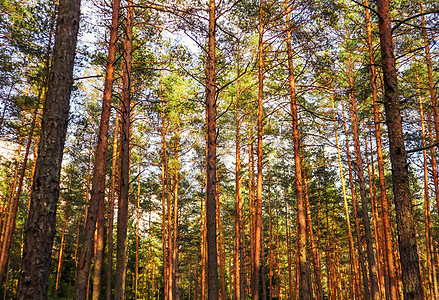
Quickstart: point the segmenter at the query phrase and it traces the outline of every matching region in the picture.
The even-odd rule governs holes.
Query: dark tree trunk
[[[417,251],[416,233],[413,214],[413,209],[410,195],[407,153],[405,149],[397,82],[397,73],[393,46],[392,27],[391,20],[389,14],[389,0],[377,0],[377,9],[380,16],[379,21],[379,26],[381,53],[382,58],[381,63],[383,70],[384,88],[385,86],[384,103],[388,131],[394,195],[398,233],[404,296],[405,299],[423,299],[424,294],[422,284],[419,266],[419,257]]]
[[[129,185],[130,151],[130,135],[131,87],[132,51],[133,23],[133,10],[132,1],[128,1],[126,27],[123,78],[122,103],[122,113],[121,122],[122,126],[120,142],[120,188],[118,206],[117,239],[116,270],[115,299],[120,300],[125,299],[125,284],[127,257],[126,253],[127,241],[128,215]]]
[[[80,0],[60,0],[53,56],[52,70],[49,75],[46,100],[44,105],[38,155],[32,190],[30,209],[25,229],[22,263],[22,270],[19,278],[16,299],[46,299],[50,272],[51,254],[56,222],[56,211],[58,202],[61,165],[68,123],[70,95],[73,82],[73,70],[77,37],[79,27],[80,9]]]

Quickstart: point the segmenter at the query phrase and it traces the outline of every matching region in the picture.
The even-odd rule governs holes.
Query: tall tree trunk
[[[96,147],[92,183],[91,197],[87,211],[87,215],[83,243],[80,251],[79,262],[76,278],[75,293],[76,299],[84,299],[86,294],[86,290],[93,253],[94,231],[95,233],[96,224],[102,228],[98,228],[98,236],[103,233],[103,220],[104,206],[107,158],[108,138],[110,111],[114,77],[114,65],[116,58],[116,45],[118,33],[120,0],[113,0],[112,11],[112,19],[105,80],[97,145]],[[94,294],[93,299],[97,299],[99,296],[100,277],[102,262],[95,263],[95,276],[98,275],[94,282],[94,291],[97,290]],[[100,259],[101,254],[97,255]]]
[[[296,192],[297,202],[298,232],[298,238],[299,268],[300,272],[299,279],[299,298],[305,300],[312,299],[313,297],[311,282],[311,274],[307,258],[306,243],[307,237],[306,218],[303,201],[303,190],[302,175],[300,151],[300,142],[298,122],[298,117],[296,99],[296,88],[295,83],[293,59],[291,35],[292,35],[292,31],[290,23],[290,6],[286,1],[286,29],[287,37],[286,41],[287,47],[289,79],[289,87],[290,105],[292,120],[293,139],[294,149],[295,173]]]
[[[140,207],[141,185],[141,161],[139,161],[138,168],[138,176],[137,197],[136,218],[136,248],[135,269],[135,299],[137,300],[138,298],[138,294],[139,272],[139,239]]]
[[[111,300],[112,292],[112,280],[113,258],[113,235],[114,213],[114,205],[116,186],[116,170],[118,158],[118,136],[120,124],[119,123],[119,113],[116,112],[116,117],[114,131],[114,135],[112,149],[112,164],[110,192],[108,204],[108,229],[107,236],[108,240],[107,245],[107,272],[106,295],[106,299]]]
[[[225,300],[226,298],[225,274],[225,265],[224,248],[222,228],[221,219],[221,207],[219,193],[220,195],[220,190],[218,176],[218,172],[217,175],[217,186],[216,205],[217,227],[218,249],[218,256],[220,271],[221,290],[220,295],[220,299]]]
[[[254,261],[255,265],[254,274],[254,284],[252,290],[253,299],[258,300],[260,299],[260,286],[261,264],[261,252],[263,248],[262,231],[262,181],[263,177],[262,170],[262,154],[263,150],[262,146],[263,124],[262,126],[263,116],[263,79],[264,73],[263,68],[264,64],[263,51],[263,36],[264,26],[262,18],[263,16],[263,0],[260,0],[259,15],[259,31],[258,54],[258,101],[257,124],[257,186],[256,190],[255,225],[255,252]]]
[[[178,300],[180,299],[179,284],[179,271],[178,267],[179,263],[179,251],[178,238],[179,234],[178,219],[178,189],[179,175],[178,162],[179,158],[180,136],[180,131],[179,129],[180,125],[178,120],[177,128],[175,132],[175,137],[174,158],[177,166],[174,171],[173,177],[173,182],[174,186],[173,191],[174,202],[173,204],[174,212],[173,227],[173,231],[172,264],[173,268],[172,272],[173,280],[172,278],[173,286],[173,299]]]
[[[357,116],[357,110],[356,101],[353,89],[354,89],[354,81],[351,60],[349,56],[349,80],[350,90],[349,95],[350,111],[352,126],[354,146],[358,181],[359,181],[361,206],[362,208],[362,221],[364,229],[366,246],[370,285],[371,299],[377,300],[380,299],[377,275],[377,270],[373,246],[371,228],[369,216],[368,201],[366,193],[366,190],[361,149],[359,135],[359,128]]]
[[[347,200],[347,195],[344,178],[342,164],[339,142],[335,110],[334,105],[334,101],[332,101],[332,107],[334,122],[334,129],[336,140],[336,144],[338,156],[339,169],[343,196],[345,213],[347,225],[349,242],[349,250],[350,266],[352,270],[352,279],[353,291],[354,299],[358,299],[361,298],[361,293],[359,281],[359,276],[357,266],[356,257],[350,221],[350,217]]]
[[[381,138],[380,115],[378,103],[378,99],[377,76],[372,41],[372,28],[370,18],[370,10],[366,8],[366,28],[370,70],[370,81],[372,89],[373,110],[375,129],[375,136],[377,147],[377,157],[379,178],[380,194],[381,204],[382,230],[384,239],[385,249],[384,262],[387,270],[387,274],[389,285],[389,293],[390,299],[397,299],[397,292],[393,253],[393,248],[391,240],[391,235],[388,206],[385,183],[384,162],[382,148]],[[369,6],[368,0],[365,1],[365,6]]]
[[[368,142],[367,129],[366,125],[365,120],[363,120],[364,138],[365,143],[366,163],[368,172],[369,184],[369,191],[370,195],[372,216],[374,236],[375,236],[375,247],[377,254],[377,271],[380,296],[380,299],[386,299],[386,289],[382,259],[383,258],[382,251],[383,249],[382,244],[382,238],[379,230],[381,226],[379,222],[376,190],[374,164],[372,148],[372,134],[369,134],[371,151],[370,152],[370,161],[368,154]]]
[[[433,110],[434,126],[436,135],[435,136],[437,143],[439,140],[439,114],[437,105],[437,101],[435,87],[435,81],[433,75],[433,71],[431,58],[430,47],[430,43],[428,35],[426,23],[424,14],[421,16],[422,34],[423,32],[424,48],[426,61],[428,78],[428,84],[431,102],[431,105]],[[424,1],[420,0],[421,13],[424,13],[423,2]]]
[[[18,179],[18,184],[15,191],[15,184],[13,184],[13,188],[11,191],[11,195],[8,208],[8,212],[5,225],[5,230],[2,236],[1,250],[0,261],[0,285],[6,273],[7,266],[9,259],[9,254],[12,243],[13,238],[15,231],[16,223],[16,219],[19,203],[21,192],[23,185],[30,149],[32,142],[33,134],[36,123],[37,116],[39,109],[39,99],[38,104],[34,111],[32,120],[27,139],[27,142],[22,164],[20,171]],[[17,158],[17,171],[18,167],[19,159],[20,155],[18,153]]]
[[[124,61],[123,80],[122,103],[122,116],[121,121],[122,125],[120,145],[121,145],[120,156],[120,188],[118,206],[117,239],[117,251],[115,296],[115,300],[121,300],[125,298],[125,284],[127,257],[126,250],[127,238],[128,216],[129,185],[130,151],[130,128],[131,92],[132,47],[133,27],[133,2],[129,0],[127,10]]]
[[[234,300],[245,300],[245,288],[244,280],[245,282],[244,263],[244,251],[242,241],[243,237],[242,218],[242,213],[243,205],[242,200],[241,177],[241,161],[240,128],[241,124],[240,113],[240,90],[239,79],[238,77],[236,91],[237,92],[236,107],[236,123],[235,146],[236,155],[235,158],[235,220],[234,261]],[[239,77],[239,65],[238,67],[238,75]]]
[[[58,202],[61,165],[69,115],[70,94],[73,82],[73,69],[80,14],[80,0],[60,0],[53,56],[52,70],[49,75],[47,95],[44,107],[36,168],[29,214],[25,229],[22,262],[22,270],[19,278],[16,299],[46,299],[50,269],[51,250],[55,233],[57,201]]]
[[[216,9],[215,0],[209,0],[209,17],[208,46],[206,72],[207,77],[206,80],[207,85],[206,92],[207,133],[207,155],[206,176],[207,180],[206,191],[206,208],[207,246],[208,300],[218,300],[218,273],[216,227],[216,196],[217,192],[216,187],[216,175],[217,171],[216,160],[216,84],[215,65],[216,61],[215,52],[216,42],[215,38],[216,26]]]
[[[314,235],[312,224],[310,205],[307,184],[308,181],[306,175],[306,169],[303,172],[305,198],[306,206],[306,218],[309,235],[311,243],[311,249],[313,258],[314,270],[315,282],[316,286],[315,290],[317,300],[323,300],[322,276],[321,271],[321,267],[319,263],[318,257],[317,248],[315,244]]]
[[[349,147],[349,139],[344,108],[343,104],[342,102],[343,110],[343,118],[346,140],[346,154],[348,162],[349,180],[353,205],[354,218],[355,222],[355,226],[357,241],[357,248],[359,255],[359,259],[360,267],[362,272],[363,284],[363,293],[364,299],[370,299],[369,280],[367,274],[367,269],[365,263],[364,255],[362,247],[362,242],[359,223],[358,216],[358,210],[357,208],[358,204],[356,191],[353,178],[352,164],[351,159]]]
[[[64,252],[65,238],[65,234],[67,222],[69,217],[68,210],[69,210],[68,203],[66,203],[63,226],[62,231],[59,254],[58,259],[55,288],[55,294],[58,290],[59,282],[59,280],[61,276],[61,269],[63,256]]]
[[[161,111],[161,186],[162,208],[162,233],[163,269],[164,291],[164,298],[168,300],[169,286],[169,269],[168,258],[167,239],[166,239],[168,230],[166,224],[166,208],[168,191],[167,178],[168,171],[167,166],[168,166],[167,162],[166,127],[165,103],[164,100],[163,95],[160,95]],[[163,94],[163,89],[164,69],[162,72],[162,81],[160,84],[160,90]]]
[[[393,46],[392,27],[391,20],[389,14],[389,0],[377,0],[377,11],[380,16],[379,21],[379,26],[381,53],[381,63],[383,70],[384,85],[385,89],[384,102],[388,131],[393,184],[394,199],[396,212],[396,217],[398,228],[399,246],[401,261],[404,295],[404,299],[423,299],[424,295],[421,280],[419,266],[419,257],[417,251],[416,233],[413,214],[413,209],[410,194],[407,154],[405,149],[397,82],[397,73]]]
[[[430,292],[430,297],[433,299],[437,299],[438,295],[438,290],[436,274],[436,268],[434,262],[434,251],[431,228],[432,227],[431,220],[430,200],[429,195],[429,188],[428,165],[427,150],[425,149],[423,150],[424,168],[424,205],[425,227],[426,250],[427,258],[428,284]],[[423,102],[419,86],[419,77],[417,73],[416,75],[417,91],[419,100],[420,114],[421,127],[422,135],[422,146],[427,147],[426,137],[426,133],[424,117]]]

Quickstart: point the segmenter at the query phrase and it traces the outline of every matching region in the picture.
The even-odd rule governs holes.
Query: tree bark
[[[116,116],[113,142],[112,149],[112,164],[111,179],[110,192],[108,204],[108,230],[107,235],[108,241],[107,246],[107,268],[106,299],[111,300],[112,292],[112,280],[113,258],[113,241],[114,207],[114,203],[116,187],[116,170],[118,158],[118,137],[120,124],[119,123],[119,113],[116,113]]]
[[[109,124],[111,103],[113,89],[114,73],[114,65],[116,58],[116,46],[118,31],[119,18],[120,0],[113,0],[112,9],[112,20],[110,32],[110,37],[103,96],[99,128],[98,139],[95,154],[92,182],[91,198],[89,203],[85,227],[84,238],[80,252],[76,278],[75,293],[76,299],[84,299],[86,294],[86,288],[93,255],[94,239],[96,224],[98,225],[98,236],[103,234],[103,222],[106,173]],[[99,296],[100,277],[102,262],[95,263],[95,274],[93,286],[93,300]],[[103,243],[99,243],[99,247],[103,247]],[[102,257],[99,253],[98,257]]]
[[[359,299],[361,294],[359,280],[359,276],[357,267],[356,256],[355,254],[353,237],[351,227],[349,211],[347,200],[347,195],[344,177],[343,172],[341,156],[339,143],[337,126],[335,110],[334,105],[334,101],[332,107],[334,122],[334,130],[336,139],[336,143],[338,158],[340,176],[344,203],[344,207],[347,225],[349,242],[349,251],[350,263],[352,271],[352,279],[353,291],[354,299]]]
[[[360,196],[362,212],[362,221],[364,229],[367,255],[368,266],[370,285],[371,299],[377,300],[380,299],[377,275],[377,270],[374,252],[373,248],[371,228],[369,216],[368,201],[366,194],[366,190],[363,166],[359,136],[359,127],[358,123],[356,101],[353,89],[354,87],[354,83],[351,59],[349,57],[349,80],[350,90],[349,94],[350,112],[352,127],[356,167],[360,190]]]
[[[399,100],[397,80],[397,73],[393,46],[392,27],[391,20],[389,14],[389,0],[377,0],[377,11],[380,16],[379,21],[380,44],[381,50],[381,63],[383,70],[383,75],[385,91],[384,98],[384,103],[389,140],[390,156],[392,168],[393,188],[397,222],[402,272],[404,295],[404,299],[423,299],[424,295],[419,268],[419,257],[417,251],[416,233],[413,214],[413,210],[410,193],[410,186],[408,170],[407,153],[405,149],[400,105]]]
[[[122,116],[121,120],[122,126],[120,142],[120,187],[118,207],[117,238],[116,271],[115,300],[123,300],[125,297],[125,284],[127,257],[126,251],[127,241],[128,213],[129,187],[130,177],[129,179],[130,157],[130,131],[131,89],[132,49],[133,27],[133,2],[129,0],[127,10],[124,61],[122,99]]]
[[[207,260],[207,274],[208,300],[218,300],[218,273],[216,227],[216,196],[217,192],[216,188],[217,184],[216,147],[216,78],[215,65],[216,61],[215,52],[216,42],[215,38],[216,26],[216,7],[215,0],[209,0],[209,19],[208,42],[208,48],[206,70],[206,102],[207,124],[207,141],[206,186],[206,220]]]
[[[32,195],[29,214],[25,229],[22,262],[22,270],[19,278],[16,299],[46,299],[50,269],[51,252],[55,231],[57,202],[58,202],[61,165],[68,123],[70,95],[73,83],[73,69],[80,14],[80,0],[60,0],[53,54],[52,70],[49,75],[47,94],[43,112],[38,155],[32,190]]]

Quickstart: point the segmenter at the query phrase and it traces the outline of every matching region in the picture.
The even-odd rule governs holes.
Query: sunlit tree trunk
[[[347,225],[349,242],[349,250],[350,264],[352,279],[351,283],[353,286],[353,294],[355,300],[361,298],[361,293],[359,281],[359,276],[357,267],[356,256],[354,248],[354,244],[350,222],[350,218],[347,200],[347,195],[345,183],[344,179],[340,149],[338,135],[338,133],[334,103],[333,101],[332,107],[334,122],[334,131],[336,139],[336,143],[338,158],[340,176],[344,203],[344,207]]]
[[[107,271],[106,294],[106,299],[111,300],[112,292],[112,280],[113,258],[113,235],[114,213],[114,204],[116,188],[116,172],[118,157],[118,137],[120,124],[119,123],[119,113],[116,113],[116,116],[112,149],[112,164],[110,184],[110,193],[108,203],[108,221],[107,240],[108,238],[107,247]]]
[[[263,39],[264,26],[262,18],[263,18],[263,1],[260,0],[259,7],[259,31],[258,54],[258,98],[257,121],[257,174],[256,195],[255,218],[255,231],[254,236],[255,240],[254,257],[254,283],[252,287],[252,295],[253,299],[258,300],[261,298],[260,292],[261,260],[261,253],[263,248],[262,231],[262,181],[263,177],[262,170],[262,159],[263,161],[262,152],[263,152],[262,145],[263,127],[262,123],[263,117],[263,89],[264,71],[263,69],[264,65],[263,48],[264,44]]]
[[[58,259],[57,269],[55,287],[55,292],[59,291],[58,290],[59,284],[59,280],[61,276],[61,272],[62,262],[64,252],[65,242],[65,235],[66,227],[69,216],[68,209],[69,211],[68,203],[66,203],[66,205],[64,215],[64,219],[61,238],[59,254]]]
[[[349,138],[346,121],[344,107],[343,108],[343,120],[345,132],[346,140],[346,154],[348,162],[349,180],[353,205],[354,218],[355,222],[355,226],[357,241],[357,248],[359,255],[359,259],[360,267],[362,272],[363,284],[363,293],[364,299],[370,299],[369,280],[367,274],[367,268],[366,268],[364,255],[362,247],[362,242],[359,223],[357,206],[358,206],[356,191],[354,184],[352,166],[350,153],[349,146]]]
[[[432,235],[431,228],[432,229],[429,190],[428,162],[427,154],[427,150],[425,148],[423,151],[423,157],[424,161],[423,165],[424,177],[424,208],[425,228],[426,250],[427,257],[426,258],[428,276],[428,285],[430,293],[430,297],[433,299],[437,299],[438,295],[438,290],[436,274],[436,268],[434,262],[434,251]],[[420,119],[421,123],[422,139],[422,146],[427,148],[426,135],[426,131],[424,117],[423,101],[419,86],[419,77],[417,73],[416,76],[417,90],[419,101]]]
[[[286,4],[286,31],[287,37],[286,41],[287,47],[288,63],[289,95],[292,123],[294,151],[295,171],[296,194],[297,200],[298,233],[298,244],[299,266],[300,273],[299,276],[299,298],[305,300],[312,299],[313,297],[311,282],[311,274],[307,258],[306,243],[307,237],[306,218],[303,201],[303,190],[302,175],[300,151],[300,144],[296,98],[296,86],[294,74],[293,56],[292,49],[290,17],[290,7],[287,1]]]
[[[315,284],[316,286],[315,291],[317,300],[322,300],[323,298],[322,278],[321,271],[321,267],[319,263],[318,255],[316,246],[315,242],[311,216],[310,204],[307,183],[308,181],[306,175],[306,169],[303,172],[305,200],[306,204],[306,217],[307,225],[309,236],[311,243],[311,249],[313,260],[314,268]]]
[[[103,223],[106,173],[109,123],[114,76],[114,66],[116,59],[116,45],[118,32],[120,0],[114,0],[112,8],[112,18],[105,79],[98,138],[95,155],[95,160],[93,172],[91,197],[87,211],[85,230],[79,257],[79,261],[76,278],[75,295],[76,299],[84,299],[86,293],[85,288],[87,285],[93,253],[93,239],[96,226],[98,226],[98,235],[99,239],[98,246],[102,248],[98,250],[97,258],[101,260],[95,263],[95,272],[93,299],[98,299],[100,290],[100,277],[102,265],[103,250]]]

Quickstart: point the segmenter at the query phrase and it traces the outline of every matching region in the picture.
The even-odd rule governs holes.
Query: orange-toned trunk
[[[353,287],[352,292],[355,300],[361,298],[361,293],[356,259],[355,258],[356,256],[354,248],[354,244],[351,227],[350,221],[350,217],[347,200],[347,195],[344,177],[343,172],[341,156],[339,143],[338,134],[337,124],[335,111],[334,102],[332,102],[332,107],[334,123],[334,129],[336,140],[336,144],[338,156],[339,169],[341,181],[344,204],[345,214],[347,224],[349,243],[349,252],[351,272],[352,279],[351,282]]]

